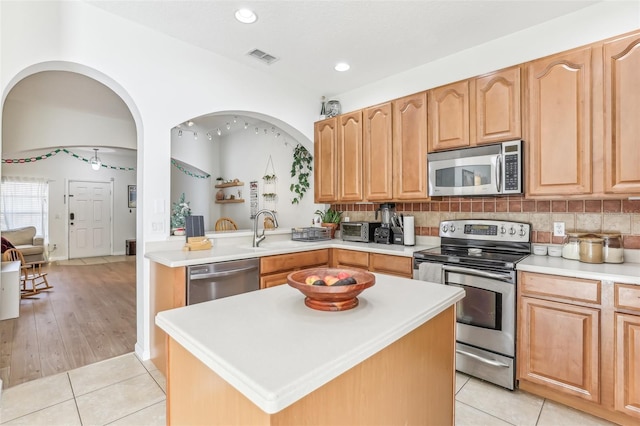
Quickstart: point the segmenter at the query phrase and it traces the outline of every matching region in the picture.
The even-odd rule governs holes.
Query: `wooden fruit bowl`
[[[290,286],[297,289],[305,295],[305,305],[313,309],[324,311],[342,311],[355,308],[359,303],[357,296],[367,288],[375,285],[375,276],[367,271],[359,269],[337,268],[312,268],[293,272],[288,275],[287,281]],[[315,275],[323,279],[329,276],[336,276],[341,272],[346,272],[357,281],[355,284],[343,285],[330,285],[324,286],[307,284],[305,281],[310,276]]]

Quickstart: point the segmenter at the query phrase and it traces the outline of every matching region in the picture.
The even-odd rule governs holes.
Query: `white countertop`
[[[620,264],[614,264],[608,263],[596,264],[584,263],[577,260],[565,259],[561,257],[531,255],[518,263],[516,269],[522,271],[533,272],[572,277],[616,282],[640,285],[640,263],[631,263],[627,262]]]
[[[360,306],[347,311],[337,312],[316,311],[305,306],[303,294],[288,285],[284,285],[162,312],[156,316],[156,324],[201,361],[267,413],[276,413],[353,367],[423,324],[462,298],[465,292],[459,288],[379,274],[375,274],[376,284],[359,295]]]
[[[171,267],[177,267],[239,259],[258,257],[329,248],[338,248],[375,253],[412,257],[414,251],[430,248],[438,245],[421,245],[409,246],[386,244],[347,242],[336,239],[313,242],[304,242],[288,240],[271,241],[267,238],[257,248],[251,247],[251,243],[228,245],[215,244],[210,250],[189,251],[179,250],[172,250],[154,251],[146,253],[145,257],[152,261]]]

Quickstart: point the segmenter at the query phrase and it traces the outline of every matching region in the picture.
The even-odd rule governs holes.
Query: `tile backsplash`
[[[415,216],[416,235],[427,236],[438,236],[438,228],[440,221],[444,220],[469,218],[509,220],[532,223],[532,242],[562,244],[563,237],[553,237],[553,222],[564,222],[566,232],[574,231],[595,233],[604,232],[618,232],[622,234],[624,247],[628,249],[640,249],[640,200],[613,200],[609,199],[597,200],[533,200],[518,196],[477,198],[443,197],[442,199],[423,202],[414,202],[396,203],[396,213]],[[351,221],[375,221],[375,211],[380,203],[339,203],[332,206],[343,213],[343,217],[349,217]]]

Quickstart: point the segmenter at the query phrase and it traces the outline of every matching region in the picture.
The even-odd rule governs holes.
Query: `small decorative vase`
[[[335,237],[335,233],[338,226],[338,224],[332,223],[324,223],[324,222],[321,224],[323,228],[324,227],[330,228],[330,235],[331,239],[334,239]]]
[[[219,200],[224,200],[225,196],[225,194],[223,190],[221,188],[216,194],[216,200],[221,201]]]

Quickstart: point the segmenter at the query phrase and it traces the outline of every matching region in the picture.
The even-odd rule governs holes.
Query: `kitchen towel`
[[[404,216],[403,224],[404,228],[404,246],[415,246],[415,223],[414,216]]]
[[[419,264],[418,271],[418,279],[422,281],[432,282],[434,283],[443,284],[443,271],[442,264],[436,263],[423,262]]]

